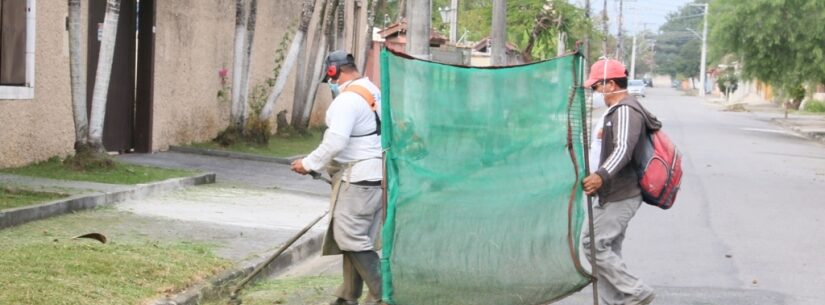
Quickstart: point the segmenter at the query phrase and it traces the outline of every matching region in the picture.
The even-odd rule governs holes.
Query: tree
[[[239,123],[242,131],[246,121],[246,110],[250,101],[249,96],[250,89],[249,80],[251,72],[250,64],[253,46],[257,11],[257,0],[250,0],[249,10],[247,18],[247,23],[245,31],[244,50],[242,64],[241,79],[239,99],[240,108],[237,114],[239,117]]]
[[[259,116],[260,121],[268,120],[271,117],[276,101],[282,93],[287,81],[290,72],[298,60],[299,56],[302,56],[300,51],[305,39],[306,35],[315,7],[314,0],[304,0],[300,22],[281,68],[277,75],[274,86]]]
[[[735,54],[742,62],[742,75],[747,78],[755,78],[781,88],[794,98],[799,98],[799,88],[809,81],[825,83],[825,27],[820,25],[825,18],[825,2],[818,0],[754,0],[748,1],[718,0],[711,3],[710,23],[711,27],[710,41],[713,52],[717,57],[729,53]]]
[[[82,65],[81,54],[81,2],[80,0],[68,0],[69,13],[68,17],[69,37],[70,66],[72,97],[73,116],[75,128],[75,140],[74,147],[76,152],[82,149],[88,142],[89,129],[88,122],[86,102],[86,82]]]
[[[234,49],[232,95],[232,103],[230,111],[230,127],[237,131],[243,130],[243,117],[245,110],[245,105],[241,102],[242,90],[246,90],[241,87],[243,76],[244,45],[246,27],[244,26],[245,20],[245,0],[236,0],[236,11],[235,26]]]
[[[701,39],[695,36],[701,32],[702,22],[702,9],[688,5],[681,6],[677,11],[668,14],[666,22],[659,29],[659,33],[656,37],[656,45],[655,60],[657,73],[669,75],[673,78],[682,77],[692,78],[698,76],[701,53]],[[706,3],[708,0],[698,0],[693,3]]]
[[[102,140],[108,92],[113,58],[114,48],[116,40],[116,32],[119,18],[120,0],[108,0],[107,3],[103,27],[103,37],[101,43],[95,80],[93,95],[89,134],[89,144],[93,150],[103,153],[105,151]]]
[[[321,3],[321,14],[319,14],[319,21],[314,33],[314,40],[312,44],[307,43],[307,47],[311,47],[309,54],[309,61],[304,73],[305,78],[301,80],[304,84],[301,87],[306,89],[294,99],[291,124],[294,129],[302,133],[306,130],[310,112],[315,99],[318,87],[322,79],[321,72],[328,49],[328,45],[332,38],[329,29],[333,16],[333,12],[336,8],[336,4],[340,6],[345,4],[340,1],[327,0]]]

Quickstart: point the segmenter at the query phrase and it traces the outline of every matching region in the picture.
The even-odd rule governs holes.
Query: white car
[[[636,96],[646,97],[645,96],[645,84],[643,80],[629,80],[628,83],[627,89],[629,94]]]

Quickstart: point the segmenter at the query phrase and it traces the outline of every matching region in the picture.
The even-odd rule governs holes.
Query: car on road
[[[633,80],[629,80],[628,83],[627,89],[629,94],[636,96],[646,97],[645,96],[645,88],[646,86],[644,81],[635,79]]]

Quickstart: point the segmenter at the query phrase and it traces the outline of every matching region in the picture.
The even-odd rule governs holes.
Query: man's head
[[[341,50],[332,51],[326,58],[325,63],[325,82],[341,83],[358,77],[358,73],[353,56]]]
[[[583,85],[590,88],[595,92],[603,94],[608,105],[613,105],[626,95],[626,90],[628,81],[627,76],[627,71],[624,65],[616,60],[603,59],[598,61],[591,66],[590,75]]]

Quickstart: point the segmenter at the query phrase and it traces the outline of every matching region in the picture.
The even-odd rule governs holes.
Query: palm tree
[[[81,58],[81,0],[68,0],[68,6],[69,12],[68,19],[70,62],[70,66],[72,97],[73,116],[76,134],[74,147],[76,152],[78,152],[87,145],[89,132],[88,120],[86,102],[86,83]]]
[[[267,120],[271,117],[275,102],[282,93],[287,81],[290,72],[301,54],[301,47],[304,43],[305,38],[315,7],[314,0],[306,0],[304,3],[299,26],[285,57],[284,62],[279,72],[272,90],[259,116],[262,121]]]
[[[239,131],[243,128],[243,113],[245,110],[244,106],[241,102],[242,82],[243,70],[245,33],[246,29],[244,25],[245,21],[245,0],[236,0],[236,12],[235,27],[234,50],[233,71],[232,94],[232,103],[230,111],[230,126]]]
[[[116,38],[116,32],[118,23],[120,6],[120,0],[108,0],[107,3],[103,27],[103,35],[98,60],[97,70],[95,78],[95,84],[93,92],[92,107],[90,125],[89,143],[92,148],[99,152],[105,152],[102,141],[103,130],[106,111],[107,98],[110,80],[114,49]]]
[[[241,92],[240,91],[241,96],[239,100],[240,106],[240,123],[242,128],[246,119],[246,111],[249,93],[249,80],[251,72],[250,65],[251,55],[253,46],[257,9],[257,0],[251,0],[249,10],[246,29],[245,52],[244,54],[241,77],[243,78],[240,86]]]
[[[295,129],[304,130],[308,127],[308,122],[317,94],[317,90],[322,80],[322,70],[331,39],[331,25],[335,10],[337,5],[342,5],[336,0],[327,0],[319,29],[316,33],[315,45],[319,45],[313,51],[310,58],[315,57],[315,61],[309,70],[311,74],[309,76],[311,81],[307,97],[301,105],[296,103],[293,107],[293,111],[292,124]]]

